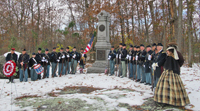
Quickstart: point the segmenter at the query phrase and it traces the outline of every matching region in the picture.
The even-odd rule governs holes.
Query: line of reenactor
[[[42,53],[41,50],[43,49],[39,48],[38,49],[38,53],[32,53],[32,57],[30,58],[28,54],[26,53],[26,49],[24,49],[22,50],[22,54],[20,54],[19,59],[16,53],[14,51],[16,50],[13,48],[11,49],[11,53],[8,54],[6,58],[6,61],[13,60],[18,64],[19,72],[19,76],[20,82],[24,81],[27,82],[28,80],[28,68],[30,71],[30,76],[32,81],[37,81],[35,80],[47,78],[49,78],[50,72],[50,65],[52,69],[51,68],[52,77],[56,77],[69,74],[75,74],[77,70],[77,64],[79,63],[80,68],[84,69],[86,62],[87,55],[85,54],[83,48],[81,48],[80,52],[78,52],[76,51],[76,47],[73,47],[73,51],[70,52],[69,47],[66,48],[66,51],[64,51],[64,48],[61,48],[59,53],[56,52],[56,48],[55,46],[50,54],[48,49],[45,49],[45,53]],[[43,78],[41,76],[41,74],[37,74],[36,71],[35,66],[39,66],[43,67],[43,74]],[[13,82],[14,77],[13,76],[9,78],[9,82]],[[56,74],[57,68],[58,70],[58,74]]]
[[[108,58],[110,66],[110,72],[109,76],[115,75],[116,76],[123,78],[123,77],[127,77],[136,81],[136,82],[145,83],[145,85],[151,85],[154,87],[155,87],[157,83],[163,69],[162,67],[164,63],[164,59],[166,58],[166,53],[163,53],[163,45],[160,43],[156,44],[148,45],[145,47],[142,43],[140,46],[134,45],[136,46],[130,45],[130,47],[128,51],[126,48],[126,44],[119,43],[119,47],[116,51],[113,45],[108,55]],[[153,65],[158,64],[155,66]]]

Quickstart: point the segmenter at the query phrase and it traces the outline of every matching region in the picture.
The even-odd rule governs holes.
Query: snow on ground
[[[103,74],[77,74],[75,75],[68,75],[60,77],[45,79],[37,81],[30,81],[30,77],[28,82],[19,82],[19,79],[15,79],[15,84],[9,84],[5,83],[4,87],[2,89],[4,82],[8,82],[8,80],[0,80],[0,90],[2,94],[0,96],[0,110],[7,111],[7,110],[11,110],[11,96],[10,94],[12,90],[12,102],[15,101],[14,98],[25,95],[36,95],[44,97],[46,97],[49,92],[56,89],[61,89],[65,87],[66,86],[91,86],[97,88],[104,88],[104,90],[96,91],[93,92],[89,94],[73,94],[63,95],[60,97],[67,98],[79,98],[79,99],[87,101],[88,104],[90,104],[98,102],[91,99],[89,98],[96,96],[103,99],[105,101],[109,103],[106,107],[110,108],[114,108],[118,107],[118,103],[126,103],[130,105],[130,106],[137,105],[142,105],[145,101],[144,99],[154,96],[149,86],[135,82],[127,78],[121,78],[113,76],[107,76]],[[191,103],[190,105],[186,106],[186,108],[194,110],[199,110],[200,108],[200,104],[199,106],[200,100],[200,86],[199,82],[200,78],[200,73],[199,75],[200,70],[199,67],[192,68],[188,68],[184,67],[181,70],[181,77],[185,86],[187,92],[189,96]],[[116,86],[118,88],[126,88],[131,89],[136,91],[132,92],[131,92],[123,90],[115,90]],[[12,106],[12,110],[22,110],[19,105],[13,104]],[[125,108],[118,108],[118,110],[128,110]],[[32,110],[32,106],[25,109],[28,110]],[[123,96],[121,97],[114,97],[120,95],[119,94]],[[16,90],[15,88],[16,85]],[[111,90],[108,89],[113,89]]]

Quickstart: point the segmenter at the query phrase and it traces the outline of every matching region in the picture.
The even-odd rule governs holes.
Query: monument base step
[[[94,62],[91,68],[90,66],[87,70],[87,73],[99,73],[97,74],[101,73],[104,73],[106,68],[107,68],[107,67],[109,63],[105,61],[95,61],[95,64]]]
[[[105,68],[92,67],[90,67],[87,69],[87,73],[97,73],[97,74],[101,73],[105,73]]]

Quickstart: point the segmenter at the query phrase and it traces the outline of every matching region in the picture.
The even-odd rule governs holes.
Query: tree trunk
[[[126,28],[126,32],[128,36],[128,39],[130,39],[129,26],[129,16],[127,6],[127,1],[125,1],[125,5],[126,15],[126,21],[127,27]],[[129,45],[130,45],[130,44],[129,43]]]
[[[177,18],[176,7],[175,0],[169,0],[170,2],[170,9],[171,17],[170,21],[172,34],[170,40],[171,38],[171,42],[172,41],[176,40],[177,34],[177,27],[178,23]]]
[[[134,10],[133,6],[134,8],[133,4],[134,6],[134,1],[132,0],[132,6],[131,4],[132,10],[132,16],[131,14],[132,18],[132,38],[134,42],[134,36],[135,38],[134,33],[134,12],[133,14]]]
[[[73,22],[74,20],[75,25],[75,29],[77,29],[76,24],[76,22],[73,12],[71,5],[71,1],[70,3],[69,1],[68,6],[69,7],[72,19]],[[73,30],[73,26],[72,29]],[[73,31],[71,32],[73,33]]]
[[[38,43],[40,30],[39,26],[40,24],[40,5],[39,7],[40,3],[40,0],[37,0],[37,6],[38,10],[37,8],[38,12],[37,23],[37,31],[36,44],[37,46]]]
[[[186,0],[187,2],[187,23],[188,37],[189,48],[188,55],[188,61],[189,67],[192,67],[192,43],[191,30],[191,17],[189,16],[193,15],[191,13],[190,7],[191,5],[189,1],[187,0]]]
[[[121,9],[120,6],[120,2],[118,1],[119,14],[120,18],[119,16],[120,20],[121,31],[122,39],[122,43],[124,44],[125,43],[124,38],[124,26],[123,28],[124,23],[124,19],[123,14],[120,9]]]
[[[153,2],[155,1],[149,1],[149,4],[151,16],[153,27],[153,35],[152,36],[154,37],[153,41],[156,42],[157,42],[156,37],[156,33],[155,35],[156,30],[155,19],[154,15],[154,11]]]
[[[182,27],[182,0],[179,0],[178,14],[178,29],[177,33],[178,31],[177,39],[177,43],[178,49],[182,54],[183,52],[183,51],[182,48],[183,50],[182,45],[182,34],[183,36],[182,31],[183,33],[182,29],[183,25]]]
[[[140,24],[140,18],[139,9],[139,5],[137,1],[138,0],[135,0],[136,4],[137,11],[138,19],[138,34],[140,39],[141,34],[141,30],[140,27],[141,29]]]
[[[166,27],[167,23],[164,22],[166,21],[165,17],[164,4],[164,0],[162,0],[162,5],[163,19],[164,23],[163,24],[164,29],[163,30],[163,37],[164,45],[164,49],[166,49]]]
[[[34,10],[33,12],[34,8],[33,10],[34,4],[34,0],[33,1],[29,0],[31,7],[31,24],[32,30],[31,28],[32,32],[32,45],[31,52],[34,52],[35,50],[35,35],[34,22]]]
[[[145,33],[147,41],[147,43],[149,43],[149,39],[148,26],[146,18],[147,10],[148,9],[145,9],[144,1],[142,0],[143,11],[144,15],[145,25]]]

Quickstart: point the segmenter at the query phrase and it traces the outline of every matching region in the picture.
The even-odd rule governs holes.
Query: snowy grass
[[[75,75],[68,75],[60,77],[45,79],[37,81],[33,81],[25,82],[20,83],[18,79],[15,79],[15,84],[5,84],[2,90],[3,83],[9,80],[0,80],[0,86],[1,84],[0,90],[2,93],[0,99],[0,109],[6,111],[11,109],[11,97],[10,93],[12,92],[12,103],[19,102],[13,99],[20,96],[29,95],[36,95],[41,96],[41,98],[49,99],[53,99],[53,97],[49,97],[47,93],[52,91],[59,92],[61,91],[55,89],[61,89],[67,86],[86,86],[98,88],[103,88],[103,90],[95,91],[89,94],[67,94],[58,96],[58,98],[77,99],[84,101],[88,104],[94,104],[100,107],[106,107],[102,110],[123,110],[125,111],[129,109],[124,108],[117,106],[121,103],[127,104],[131,106],[138,105],[142,105],[146,101],[145,98],[153,97],[153,93],[150,88],[151,87],[146,85],[135,82],[127,78],[121,78],[113,76],[107,76],[103,74],[77,74]],[[191,103],[190,105],[186,106],[186,108],[194,110],[200,110],[200,104],[199,106],[200,100],[200,86],[199,82],[200,76],[198,67],[189,68],[183,67],[181,70],[181,77],[185,86],[187,92]],[[22,108],[19,104],[12,104],[12,110],[34,110],[32,106]],[[35,98],[30,98],[29,102],[30,101],[35,101]],[[118,90],[123,88],[128,90]],[[89,108],[87,105],[85,109]],[[17,90],[15,90],[15,85]],[[68,104],[70,102],[65,102]]]

